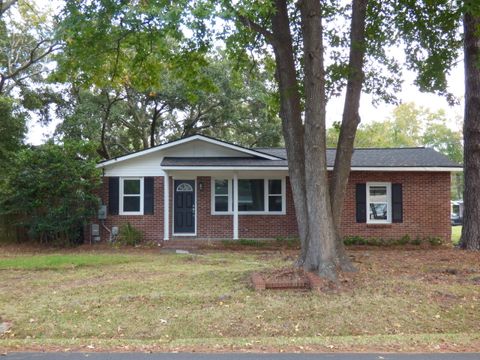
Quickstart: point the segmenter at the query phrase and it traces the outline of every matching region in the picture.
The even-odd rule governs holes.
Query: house
[[[100,233],[102,239],[108,239],[108,232],[128,222],[144,232],[145,240],[158,242],[176,239],[263,239],[298,236],[294,206],[289,181],[285,148],[247,148],[201,135],[195,135],[98,163],[103,172],[102,202],[107,206],[107,214]],[[386,239],[397,239],[405,235],[415,238],[438,237],[450,242],[450,173],[463,169],[435,150],[425,148],[378,148],[374,149],[355,149],[341,224],[341,233],[345,236],[380,237]],[[328,164],[330,171],[334,163],[335,150],[327,150]]]

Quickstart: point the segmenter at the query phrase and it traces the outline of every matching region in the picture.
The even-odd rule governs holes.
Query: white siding
[[[164,176],[164,172],[161,168],[161,163],[164,157],[168,156],[173,157],[251,157],[250,155],[237,151],[217,145],[208,143],[200,140],[196,140],[163,150],[161,150],[148,154],[110,164],[104,167],[104,172],[105,176]]]
[[[107,176],[164,176],[164,171],[162,170],[160,165],[163,158],[161,154],[157,152],[157,153],[148,154],[143,156],[123,161],[116,164],[115,163],[104,167],[104,175]]]
[[[251,156],[245,153],[214,144],[209,143],[201,140],[195,140],[190,142],[183,144],[167,149],[162,152],[163,156],[178,157],[246,157],[250,158]]]

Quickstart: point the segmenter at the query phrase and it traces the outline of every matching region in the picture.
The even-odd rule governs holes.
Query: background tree
[[[452,130],[447,124],[451,121],[446,115],[444,110],[432,111],[427,108],[419,107],[412,103],[406,103],[398,106],[394,109],[391,116],[383,120],[378,120],[362,124],[358,128],[355,144],[356,148],[383,147],[414,147],[421,146],[430,147],[446,155],[453,161],[459,164],[463,162],[463,139],[461,131]],[[452,199],[461,199],[463,195],[463,173],[454,173],[452,177]],[[327,142],[329,147],[336,147],[339,131],[338,125],[334,124],[327,132]]]
[[[480,196],[479,192],[480,186],[480,141],[479,137],[480,131],[480,4],[476,1],[465,0],[464,5],[464,15],[463,19],[464,31],[464,53],[465,75],[465,104],[464,127],[464,140],[465,144],[464,157],[465,193],[464,194],[464,223],[460,245],[462,248],[470,250],[480,250]]]

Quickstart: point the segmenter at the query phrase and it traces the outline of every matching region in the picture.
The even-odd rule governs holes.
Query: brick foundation
[[[342,218],[341,231],[343,236],[376,237],[386,239],[398,239],[406,235],[415,238],[437,237],[450,242],[450,173],[429,172],[352,172],[349,180]],[[399,183],[403,184],[403,223],[375,225],[355,222],[355,184],[371,181]],[[297,237],[297,228],[294,207],[290,185],[287,178],[286,215],[239,215],[239,238],[265,239],[281,237]],[[233,235],[233,215],[211,215],[211,177],[197,177],[197,239],[231,239]],[[108,215],[105,225],[109,228],[129,222],[144,233],[144,241],[160,242],[164,239],[163,204],[163,177],[155,177],[154,184],[155,199],[154,204],[154,215],[132,216]],[[172,217],[173,181],[170,177],[170,239],[189,239],[187,236],[172,237]],[[104,178],[103,186],[99,193],[103,203],[108,205],[108,178]],[[102,228],[101,233],[102,240],[108,239],[108,232]],[[87,228],[85,240],[90,241],[90,232]],[[99,223],[98,219],[92,222]]]

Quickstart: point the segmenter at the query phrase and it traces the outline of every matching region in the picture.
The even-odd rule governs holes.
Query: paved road
[[[1,359],[12,360],[257,360],[359,360],[463,360],[480,360],[480,353],[471,353],[463,354],[459,353],[443,354],[244,354],[240,353],[222,354],[203,354],[181,353],[176,354],[166,353],[147,354],[141,353],[9,353]]]

